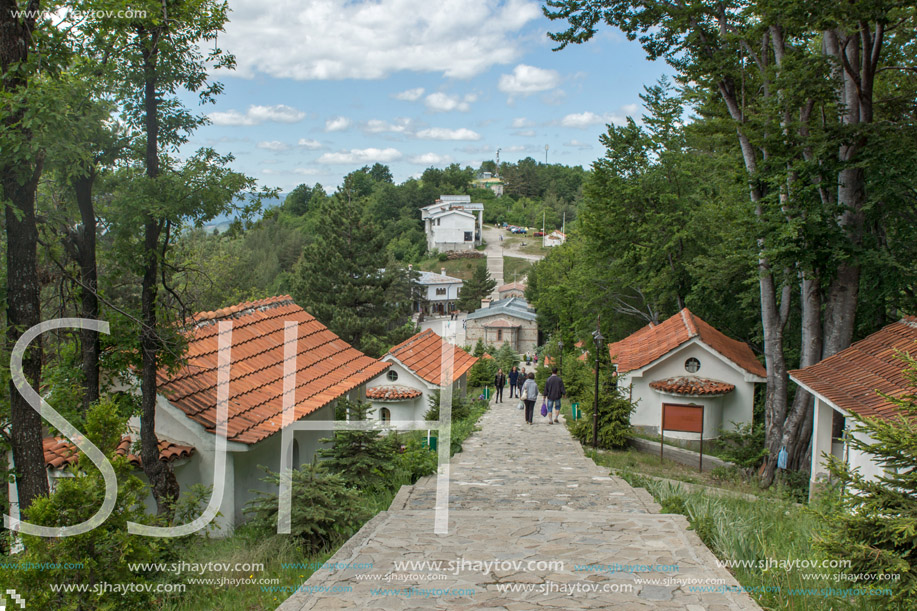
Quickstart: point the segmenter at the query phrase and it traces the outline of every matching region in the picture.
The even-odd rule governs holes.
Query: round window
[[[387,377],[389,381],[394,382],[398,380],[398,373],[395,371],[390,369],[387,374]]]
[[[693,357],[686,360],[685,365],[685,369],[690,373],[696,373],[700,368],[700,361]]]

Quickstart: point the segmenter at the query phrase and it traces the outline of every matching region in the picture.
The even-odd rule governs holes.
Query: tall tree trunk
[[[42,159],[18,160],[0,157],[0,181],[4,198],[10,203],[5,210],[7,242],[7,339],[10,350],[22,333],[40,322],[40,285],[37,272],[37,230],[35,216],[35,194],[42,167]],[[48,494],[49,489],[42,448],[42,424],[40,416],[19,393],[10,381],[11,443],[17,474],[17,486],[20,510],[27,508],[37,497]],[[0,69],[2,73],[2,93],[19,94],[27,85],[27,76],[22,72],[9,72],[12,66],[19,68],[27,61],[33,40],[34,16],[21,19],[13,11],[23,8],[35,15],[39,12],[39,1],[31,0],[26,7],[19,6],[15,0],[0,0]],[[42,350],[41,337],[37,337],[23,357],[23,372],[27,382],[37,389],[40,385]],[[15,111],[6,117],[3,128],[27,141],[31,135],[28,130],[21,127],[22,111]]]
[[[95,174],[91,169],[87,174],[74,179],[73,185],[81,217],[81,226],[74,236],[80,269],[81,295],[81,318],[98,319],[99,313],[99,300],[97,294],[98,283],[96,259],[96,220],[92,198],[92,191]],[[84,381],[84,390],[83,405],[85,410],[100,397],[100,372],[99,368],[100,342],[98,331],[83,328],[80,332],[81,354],[81,364]]]
[[[159,460],[158,438],[155,431],[157,392],[157,365],[160,342],[157,331],[157,296],[158,252],[163,223],[148,213],[144,225],[144,271],[141,290],[141,318],[143,325],[141,336],[142,365],[141,370],[141,452],[142,468],[150,483],[159,515],[172,516],[173,505],[179,494],[179,487],[171,467]],[[160,31],[155,29],[149,36],[149,47],[144,50],[144,69],[145,73],[144,96],[146,144],[145,161],[147,178],[154,181],[159,177],[158,141],[159,129],[156,55]]]
[[[8,342],[10,350],[24,331],[40,323],[40,286],[37,271],[37,231],[35,215],[35,193],[41,166],[39,162],[30,181],[23,185],[19,185],[15,177],[3,176],[3,195],[13,204],[6,207],[5,216],[7,235],[7,296]],[[42,445],[42,421],[38,412],[33,409],[10,381],[11,441],[17,476],[17,486],[20,509],[26,509],[37,497],[49,494],[49,490]],[[40,387],[42,352],[42,339],[40,335],[34,339],[23,357],[23,371],[26,381],[35,389]]]
[[[813,272],[803,272],[800,285],[802,318],[801,325],[801,346],[799,367],[803,368],[814,364],[821,360],[823,343],[821,319],[822,299],[819,277]],[[787,425],[782,442],[788,453],[788,469],[803,469],[812,432],[813,402],[811,395],[802,389],[797,388]]]

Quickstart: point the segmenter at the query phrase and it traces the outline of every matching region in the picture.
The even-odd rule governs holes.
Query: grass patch
[[[436,258],[432,258],[426,259],[417,264],[416,268],[423,271],[429,271],[439,273],[444,267],[446,271],[446,275],[464,280],[469,280],[472,276],[476,267],[486,265],[486,258],[482,258],[473,259],[457,259],[444,261],[440,261]]]
[[[504,256],[504,267],[503,272],[504,282],[508,283],[513,282],[514,277],[516,281],[521,281],[526,277],[533,266],[533,262],[523,258],[508,256]]]

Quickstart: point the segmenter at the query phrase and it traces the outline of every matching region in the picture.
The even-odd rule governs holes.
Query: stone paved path
[[[586,458],[563,425],[549,425],[536,413],[534,426],[524,425],[522,413],[509,398],[493,407],[481,420],[482,430],[471,436],[451,462],[449,535],[434,535],[433,524],[436,477],[426,478],[399,493],[389,510],[376,516],[330,559],[329,563],[372,563],[372,568],[319,569],[280,609],[284,611],[336,609],[483,609],[515,611],[534,609],[677,609],[694,611],[760,608],[745,594],[713,592],[693,593],[685,581],[712,579],[734,588],[739,585],[727,571],[716,567],[714,556],[688,528],[685,517],[658,513],[659,507],[645,490],[635,489]],[[405,561],[440,563],[426,566],[395,567]],[[639,582],[644,579],[660,580],[656,586]]]

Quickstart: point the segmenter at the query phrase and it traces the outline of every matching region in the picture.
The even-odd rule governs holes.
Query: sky
[[[202,109],[212,123],[196,131],[188,147],[208,146],[235,156],[234,168],[256,178],[260,184],[287,192],[300,183],[319,183],[332,192],[348,172],[378,162],[389,165],[397,183],[421,174],[427,167],[443,167],[453,162],[477,168],[482,161],[496,158],[511,162],[530,156],[540,161],[587,166],[603,154],[598,139],[608,123],[620,124],[628,115],[637,119],[644,112],[638,95],[662,75],[671,73],[662,62],[648,62],[638,44],[606,26],[592,41],[554,53],[546,32],[560,30],[564,24],[543,17],[540,3],[524,0],[320,0],[229,0],[231,18],[217,44],[236,56],[236,70],[215,73],[226,89],[215,104]]]

